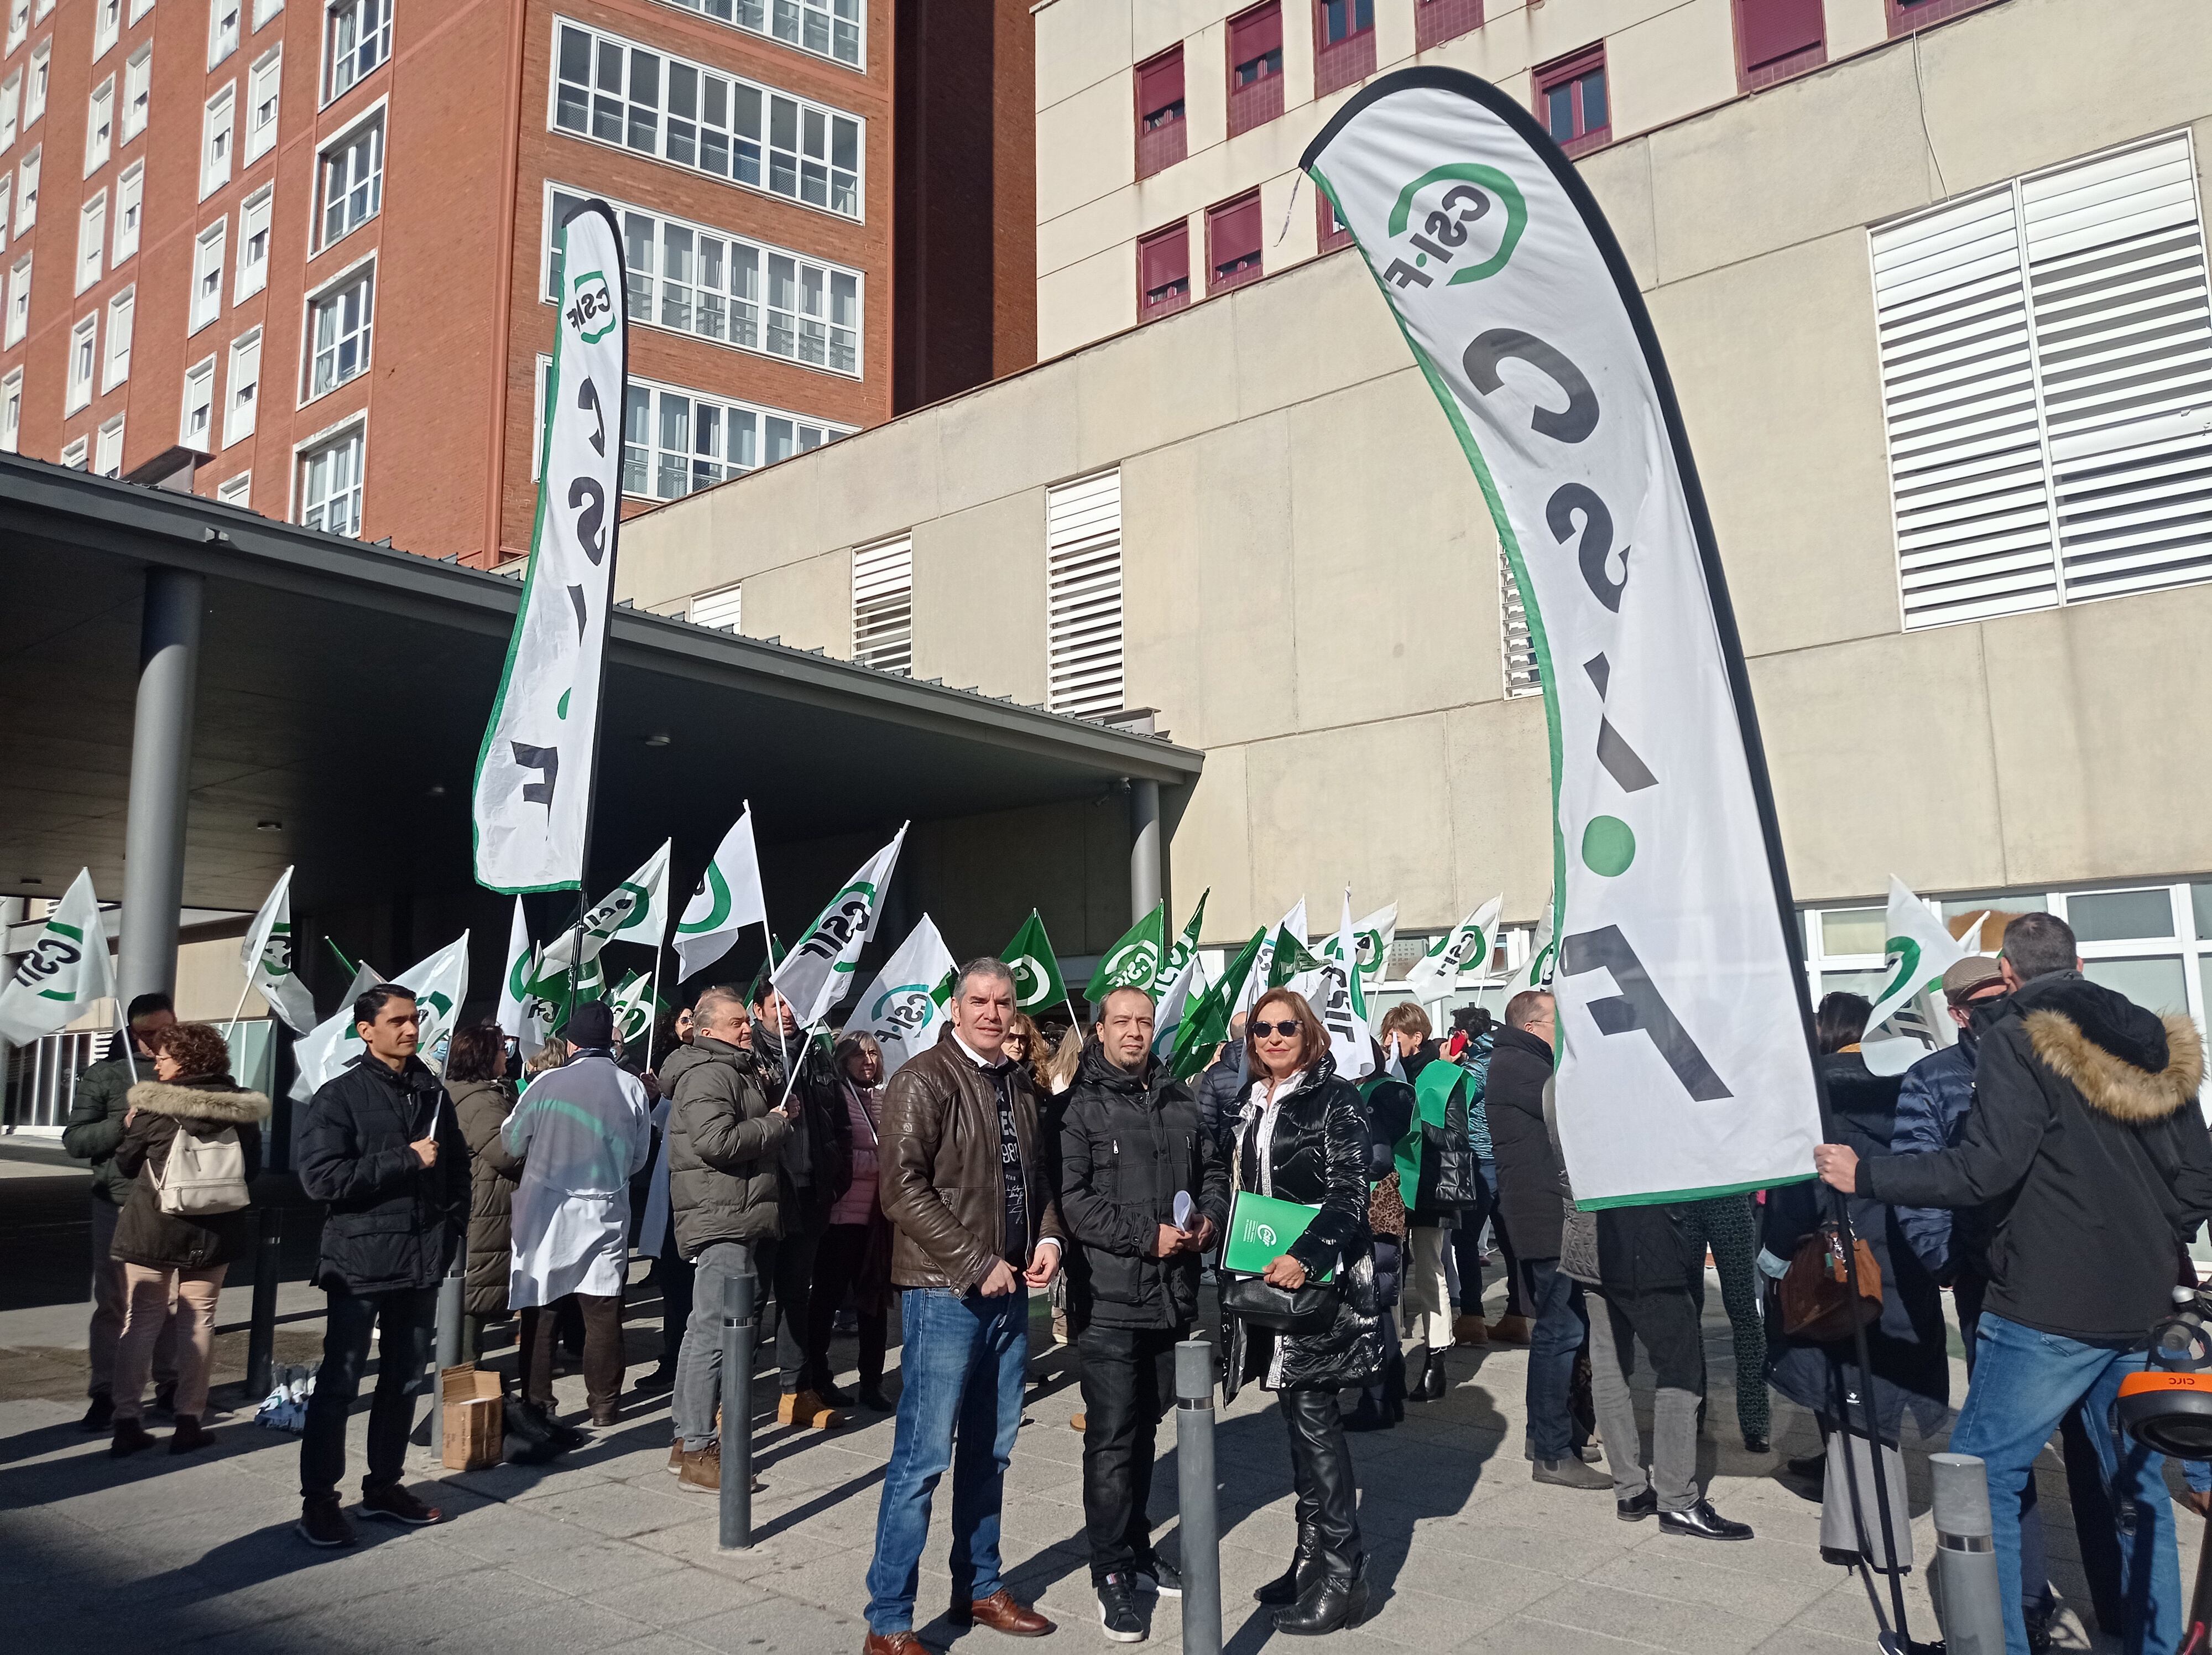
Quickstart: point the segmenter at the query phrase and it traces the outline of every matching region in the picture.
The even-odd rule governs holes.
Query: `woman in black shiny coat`
[[[1382,1372],[1383,1352],[1368,1221],[1370,1138],[1365,1111],[1355,1087],[1334,1073],[1327,1031],[1302,995],[1278,989],[1261,998],[1247,1030],[1251,1076],[1233,1142],[1237,1188],[1320,1209],[1303,1235],[1265,1269],[1268,1283],[1292,1291],[1331,1271],[1339,1293],[1334,1321],[1314,1335],[1279,1336],[1234,1321],[1225,1330],[1229,1389],[1252,1377],[1276,1393],[1289,1433],[1298,1527],[1296,1555],[1286,1573],[1255,1594],[1261,1603],[1276,1605],[1276,1629],[1297,1635],[1324,1633],[1358,1623],[1368,1609],[1364,1548],[1357,1521],[1354,1475],[1338,1403],[1340,1390],[1364,1386]]]

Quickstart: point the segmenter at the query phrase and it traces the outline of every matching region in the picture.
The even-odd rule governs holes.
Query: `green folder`
[[[1228,1237],[1223,1253],[1223,1267],[1235,1273],[1257,1275],[1302,1236],[1320,1211],[1319,1207],[1285,1201],[1242,1190],[1236,1196],[1231,1210]],[[1328,1281],[1327,1274],[1315,1280]]]

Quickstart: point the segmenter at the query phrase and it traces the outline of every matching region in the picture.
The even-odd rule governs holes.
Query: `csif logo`
[[[1454,162],[1434,167],[1402,187],[1387,220],[1392,262],[1382,271],[1382,279],[1401,289],[1431,286],[1442,271],[1447,286],[1479,281],[1498,273],[1507,265],[1525,229],[1528,214],[1525,198],[1509,176],[1494,167],[1474,162]]]
[[[576,329],[584,344],[595,344],[608,336],[619,319],[619,310],[604,272],[596,270],[579,274],[571,283],[571,301],[564,313],[568,323]]]
[[[937,1017],[937,1006],[928,984],[909,983],[885,990],[870,1010],[869,1019],[878,1037],[909,1038],[927,1029]]]
[[[1050,987],[1050,978],[1038,961],[1032,956],[1024,954],[1008,964],[1015,983],[1017,1007],[1024,1009],[1042,1003]]]
[[[1160,953],[1159,945],[1149,939],[1142,939],[1120,946],[1106,957],[1100,969],[1105,977],[1116,984],[1142,986],[1150,983],[1157,976]]]
[[[817,958],[835,963],[854,946],[867,922],[876,892],[873,885],[861,880],[848,886],[834,898],[812,930],[794,952],[800,956]]]

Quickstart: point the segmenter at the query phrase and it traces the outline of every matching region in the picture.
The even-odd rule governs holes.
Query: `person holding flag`
[[[783,1106],[791,1123],[781,1149],[784,1183],[781,1234],[772,1252],[772,1277],[776,1317],[775,1340],[780,1372],[779,1423],[828,1430],[844,1425],[846,1416],[836,1411],[853,1401],[807,1360],[805,1343],[816,1263],[836,1201],[849,1188],[853,1175],[853,1131],[830,1054],[800,1025],[792,1004],[774,985],[764,988],[755,1007],[750,1041],[775,1098]]]

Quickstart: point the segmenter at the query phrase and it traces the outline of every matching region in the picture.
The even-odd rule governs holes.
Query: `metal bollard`
[[[247,1396],[257,1401],[266,1396],[273,1384],[273,1347],[283,1238],[283,1208],[269,1204],[259,1208],[258,1248],[252,1290],[246,1370]]]
[[[732,1278],[722,1328],[720,1516],[719,1547],[724,1550],[749,1549],[753,1542],[750,1530],[751,1460],[750,1394],[756,1331],[757,1277],[750,1272]]]
[[[451,1269],[440,1284],[435,1326],[435,1364],[428,1384],[432,1402],[429,1424],[431,1449],[441,1454],[443,1446],[442,1372],[461,1360],[465,1252],[465,1245],[457,1248]]]
[[[1990,1499],[1984,1462],[1976,1456],[1939,1452],[1929,1457],[1937,1550],[1929,1583],[1945,1648],[1953,1655],[2000,1655],[2006,1646],[2003,1607],[1993,1544]]]
[[[1212,1347],[1200,1338],[1180,1342],[1176,1348],[1176,1428],[1181,1564],[1185,1588],[1182,1602],[1183,1650],[1189,1655],[1221,1655],[1222,1634],[1217,1484],[1215,1464]]]

